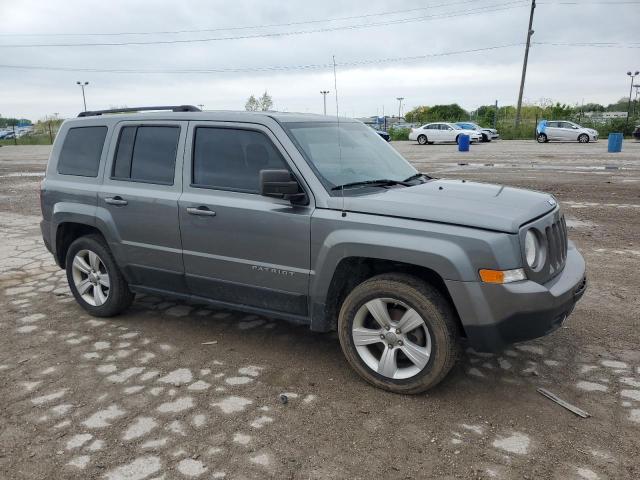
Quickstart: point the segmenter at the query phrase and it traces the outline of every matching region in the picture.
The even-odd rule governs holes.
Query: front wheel
[[[424,135],[419,135],[417,139],[419,144],[422,145],[424,145],[428,143],[427,137]]]
[[[579,134],[578,141],[580,143],[589,143],[589,136],[586,134],[581,134],[580,136]]]
[[[458,330],[454,313],[450,305],[438,291],[415,277],[403,274],[384,274],[372,278],[358,285],[346,298],[340,311],[338,322],[338,333],[343,352],[351,366],[363,379],[377,387],[397,393],[414,394],[426,391],[441,382],[455,363],[458,353]]]
[[[541,133],[537,135],[537,142],[540,143],[544,143],[548,142],[547,134]]]
[[[119,314],[131,304],[134,298],[110,251],[101,237],[96,234],[77,238],[69,247],[66,257],[66,271],[69,286],[77,302],[92,315],[99,317],[109,317]]]

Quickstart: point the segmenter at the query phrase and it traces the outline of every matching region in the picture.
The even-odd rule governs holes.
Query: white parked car
[[[482,137],[480,132],[465,130],[453,123],[438,122],[427,124],[417,128],[412,128],[408,139],[416,141],[421,145],[430,144],[437,142],[453,142],[458,143],[460,135],[468,135],[471,142],[480,142]]]
[[[599,135],[597,131],[593,129],[583,127],[573,122],[567,121],[541,121],[537,128],[537,142],[542,143],[550,141],[576,141],[582,143],[588,143],[591,141],[597,141]]]

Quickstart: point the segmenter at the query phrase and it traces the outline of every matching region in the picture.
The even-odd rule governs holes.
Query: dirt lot
[[[64,276],[43,246],[39,233],[37,188],[45,166],[48,147],[0,147],[0,378],[0,479],[105,478],[111,480],[194,478],[373,478],[636,479],[640,477],[640,294],[640,143],[625,142],[623,154],[606,154],[606,142],[584,145],[504,141],[472,146],[468,154],[459,153],[453,145],[421,147],[407,142],[394,145],[421,170],[442,177],[463,178],[543,190],[556,195],[568,215],[571,236],[586,257],[591,286],[564,327],[548,337],[516,346],[496,356],[468,352],[445,382],[427,395],[404,397],[370,388],[351,371],[342,357],[336,335],[311,333],[307,329],[250,315],[214,310],[159,298],[139,297],[128,314],[109,320],[92,319],[72,301]],[[581,419],[535,392],[541,385],[592,414],[592,418]],[[288,393],[288,404],[278,400],[281,393]]]

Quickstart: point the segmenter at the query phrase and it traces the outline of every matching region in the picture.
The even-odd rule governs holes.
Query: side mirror
[[[307,195],[300,187],[297,181],[288,170],[260,170],[260,189],[261,195],[275,198],[279,198],[289,200],[295,204],[308,204]]]

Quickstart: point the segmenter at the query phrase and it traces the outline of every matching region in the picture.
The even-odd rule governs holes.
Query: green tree
[[[265,111],[271,110],[271,109],[273,105],[272,97],[268,94],[266,90],[265,91],[258,101],[260,109],[260,110]]]
[[[259,102],[258,101],[252,93],[248,99],[245,105],[245,110],[248,111],[255,111],[259,110],[260,106]]]

